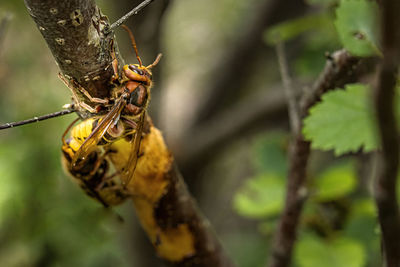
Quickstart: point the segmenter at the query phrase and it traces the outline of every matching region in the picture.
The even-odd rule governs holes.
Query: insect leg
[[[125,106],[125,100],[121,98],[113,107],[112,109],[101,121],[85,140],[82,144],[79,149],[75,154],[71,162],[72,167],[73,166],[77,165],[78,160],[83,162],[87,156],[91,153],[93,149],[95,149],[97,145],[103,137],[104,135],[111,126],[116,124],[119,119],[120,114]]]
[[[72,81],[73,84],[71,84],[71,81],[67,80],[66,77],[59,73],[58,76],[63,82],[70,90],[72,94],[72,97],[75,103],[84,109],[90,112],[91,113],[97,113],[97,112],[96,108],[94,108],[80,100],[75,90],[77,89],[84,95],[88,98],[90,102],[99,104],[103,104],[103,105],[108,103],[108,99],[104,99],[93,97],[91,96],[87,90],[83,88],[80,84],[73,80]]]
[[[114,83],[114,82],[119,80],[118,67],[118,61],[116,57],[115,52],[114,42],[112,39],[111,44],[111,49],[112,65],[114,74],[113,74],[111,82]]]
[[[62,142],[64,146],[67,146],[65,139],[65,137],[72,127],[79,119],[80,118],[78,118],[74,120],[67,128],[64,132],[62,136]]]
[[[61,73],[60,71],[58,74],[58,76],[61,80],[68,88],[69,89],[70,89],[72,96],[73,101],[78,105],[80,105],[81,102],[78,97],[75,91],[72,86],[71,86],[69,82]]]
[[[93,97],[91,96],[89,92],[85,89],[77,82],[73,80],[74,86],[73,88],[76,88],[89,99],[90,102],[101,104],[106,104],[108,103],[108,99],[104,99]]]
[[[105,183],[111,180],[118,175],[119,175],[119,172],[116,172],[108,176],[103,178],[101,182],[101,183],[98,184],[96,188],[96,190],[99,190],[104,187]]]
[[[140,115],[135,134],[132,141],[131,142],[131,153],[128,160],[127,165],[124,172],[122,183],[125,188],[129,183],[133,177],[136,168],[140,146],[142,135],[145,116],[145,111],[143,111]]]
[[[103,104],[108,104],[108,99],[103,99],[95,97],[92,97],[87,90],[82,87],[83,86],[78,85],[79,90],[86,96],[89,100],[90,101],[94,103]]]

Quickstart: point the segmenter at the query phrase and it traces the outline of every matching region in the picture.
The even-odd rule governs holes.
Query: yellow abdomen
[[[71,139],[69,144],[72,149],[76,152],[80,147],[82,144],[91,133],[97,124],[99,120],[99,118],[90,118],[83,121],[74,127],[73,127],[71,131],[70,136]]]

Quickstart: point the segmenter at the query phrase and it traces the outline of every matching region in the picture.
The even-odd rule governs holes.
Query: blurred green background
[[[341,47],[333,25],[334,13],[338,1],[282,1],[242,0],[163,1],[157,0],[140,15],[130,20],[129,25],[133,30],[144,62],[151,63],[159,51],[165,55],[155,71],[155,84],[150,112],[157,126],[162,130],[190,188],[228,252],[241,267],[264,266],[268,256],[268,251],[282,205],[287,167],[288,122],[275,52],[270,40],[274,25],[295,19],[307,18],[274,30],[294,33],[285,44],[292,74],[299,88],[311,84],[324,65],[326,51],[333,51]],[[104,211],[99,204],[90,199],[63,173],[60,162],[61,136],[75,115],[63,117],[0,132],[0,266],[161,266],[132,214],[132,208],[129,202],[114,210],[126,220],[119,224],[114,213]],[[295,253],[293,266],[305,267],[322,266],[374,266],[378,265],[379,246],[374,206],[368,195],[369,189],[368,171],[360,167],[360,162],[371,160],[369,155],[344,156],[337,160],[330,152],[315,152],[312,157],[310,175],[311,198],[307,204]],[[0,122],[16,121],[59,110],[63,104],[70,102],[69,91],[57,77],[58,69],[51,54],[22,1],[2,0],[0,4],[0,19],[8,14],[12,15],[0,44]],[[96,2],[113,22],[141,1],[103,1]],[[116,34],[122,54],[127,62],[136,62],[129,40],[124,32],[117,30]],[[280,97],[273,109],[257,104],[255,99],[267,101],[276,92]],[[242,122],[235,128],[230,125]]]

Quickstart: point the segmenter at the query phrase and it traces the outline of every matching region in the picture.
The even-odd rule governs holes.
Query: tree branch
[[[292,132],[296,134],[301,130],[300,125],[300,116],[298,108],[298,104],[297,100],[292,83],[289,72],[289,68],[287,62],[287,60],[284,48],[284,43],[279,41],[276,45],[276,52],[278,59],[282,81],[283,81],[284,89],[288,104],[289,120]]]
[[[63,74],[74,79],[92,95],[90,96],[100,98],[109,97],[110,90],[112,87],[109,82],[113,74],[113,70],[111,64],[111,56],[110,52],[113,35],[104,35],[103,31],[108,22],[107,17],[104,16],[93,0],[73,0],[69,1],[47,0],[24,0],[30,14],[36,23],[39,30],[46,41],[60,69]]]
[[[135,208],[141,223],[159,256],[170,266],[203,266],[228,267],[233,266],[230,260],[224,253],[221,245],[211,230],[208,222],[198,210],[183,181],[171,155],[165,144],[161,133],[148,122],[140,145],[141,151],[134,177],[126,188],[131,192]],[[63,73],[77,80],[93,97],[103,97],[109,94],[111,76],[113,72],[111,65],[110,47],[113,36],[103,34],[103,29],[109,27],[107,19],[100,11],[92,0],[73,0],[69,1],[41,0],[25,0],[26,5],[53,54]],[[118,171],[126,167],[131,152],[131,146],[124,138],[112,144],[118,153],[111,153],[110,158]],[[119,154],[120,158],[115,158],[115,154]]]
[[[381,17],[382,47],[384,56],[378,72],[378,81],[375,90],[375,106],[377,117],[378,128],[382,147],[382,152],[379,156],[379,164],[375,187],[375,196],[378,209],[379,220],[382,232],[382,239],[384,251],[384,261],[387,267],[391,267],[400,266],[400,220],[399,207],[397,201],[396,190],[397,176],[399,160],[399,146],[397,126],[394,110],[395,100],[395,87],[397,82],[398,66],[400,62],[400,31],[399,27],[400,19],[398,15],[400,11],[400,1],[381,0],[382,12]]]
[[[301,132],[295,134],[290,146],[289,157],[289,170],[286,196],[284,209],[281,216],[272,249],[271,257],[268,266],[273,267],[285,267],[289,266],[293,249],[297,234],[297,230],[303,206],[307,196],[306,179],[306,173],[308,160],[310,152],[310,143],[305,140]],[[317,103],[324,92],[337,88],[341,88],[347,83],[356,81],[358,77],[362,72],[358,72],[356,68],[360,60],[352,56],[343,50],[334,53],[327,62],[324,69],[317,80],[314,84],[310,93],[303,96],[301,109],[300,111],[302,121],[307,115],[310,107]]]

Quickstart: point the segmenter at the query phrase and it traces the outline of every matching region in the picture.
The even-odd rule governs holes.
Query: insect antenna
[[[16,122],[5,123],[5,124],[0,125],[0,130],[11,128],[23,125],[41,121],[57,117],[69,114],[75,112],[75,110],[73,109],[66,109],[68,110],[64,110],[48,114],[42,116],[36,117],[29,119]]]
[[[136,44],[136,42],[133,34],[130,30],[126,25],[121,25],[122,28],[127,31],[131,40],[131,42],[135,51],[137,60],[138,60],[140,68],[141,66],[142,68],[142,62],[140,58]]]
[[[149,65],[145,68],[150,69],[152,68],[158,64],[162,56],[162,55],[163,54],[159,53],[153,63]]]

